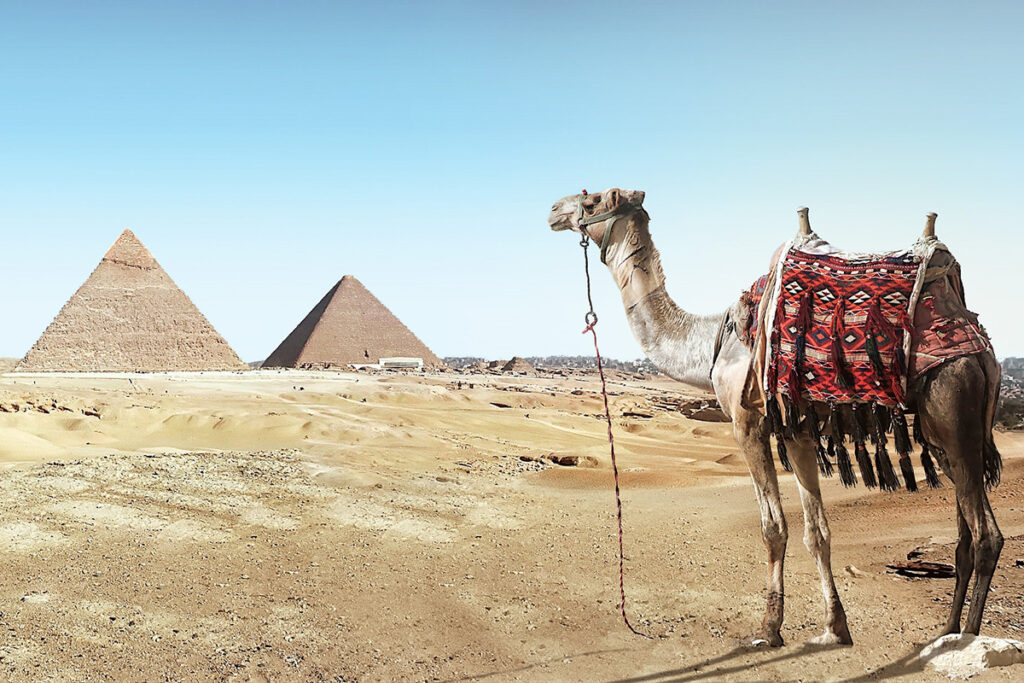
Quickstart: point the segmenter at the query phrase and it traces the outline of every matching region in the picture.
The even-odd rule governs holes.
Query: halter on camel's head
[[[598,193],[582,193],[564,197],[554,204],[549,215],[548,223],[553,231],[571,230],[580,233],[601,246],[601,259],[603,263],[613,225],[618,219],[643,210],[642,204],[646,193],[642,191],[612,188]]]

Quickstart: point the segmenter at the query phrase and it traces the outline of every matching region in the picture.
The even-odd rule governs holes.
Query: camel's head
[[[564,197],[554,204],[549,215],[548,222],[552,230],[557,231],[571,230],[577,232],[585,231],[598,245],[602,241],[606,227],[605,219],[617,215],[624,215],[630,211],[641,208],[645,195],[643,191],[612,188],[598,193],[583,193]]]

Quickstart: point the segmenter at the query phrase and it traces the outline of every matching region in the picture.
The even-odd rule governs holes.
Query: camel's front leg
[[[780,633],[784,612],[784,597],[783,566],[788,536],[787,525],[782,509],[777,477],[769,448],[769,442],[758,415],[744,411],[738,415],[734,415],[734,432],[750,471],[761,516],[761,527],[763,539],[768,552],[767,600],[766,611],[760,631],[752,640],[754,644],[766,644],[775,648],[784,644]]]
[[[810,642],[817,644],[852,644],[845,611],[837,591],[831,567],[830,532],[821,497],[815,451],[809,441],[801,440],[792,444],[789,453],[798,482],[805,523],[804,543],[815,559],[820,577],[825,605],[825,632]]]

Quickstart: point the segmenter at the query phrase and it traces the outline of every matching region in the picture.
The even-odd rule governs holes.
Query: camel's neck
[[[715,340],[722,316],[697,316],[682,310],[667,293],[659,255],[650,237],[646,212],[640,210],[615,222],[605,252],[606,262],[620,290],[632,331],[649,359],[665,374],[696,387],[711,390],[710,378]]]

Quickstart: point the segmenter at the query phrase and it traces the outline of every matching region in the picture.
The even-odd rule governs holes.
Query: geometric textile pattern
[[[781,288],[771,338],[772,350],[770,366],[767,370],[769,394],[779,393],[799,402],[798,396],[812,401],[845,403],[873,401],[890,408],[902,403],[907,368],[903,341],[911,326],[908,308],[920,269],[920,257],[910,252],[854,258],[812,254],[792,248],[785,256],[781,274]]]
[[[15,371],[52,372],[143,372],[241,370],[248,368],[130,230],[125,230],[84,283],[68,301],[18,366]]]
[[[344,367],[350,364],[377,364],[381,358],[396,357],[420,357],[426,367],[439,367],[444,363],[352,275],[346,275],[329,291],[263,363],[263,367],[321,368]]]

